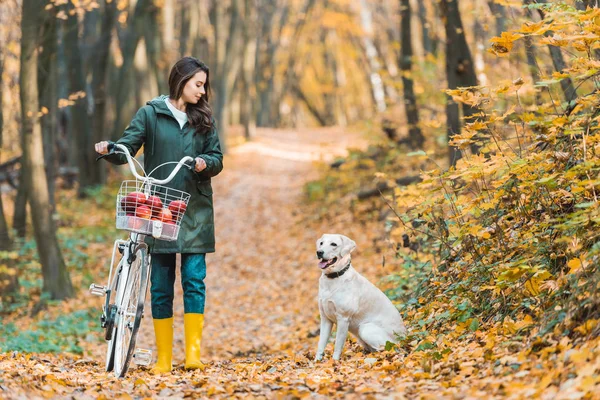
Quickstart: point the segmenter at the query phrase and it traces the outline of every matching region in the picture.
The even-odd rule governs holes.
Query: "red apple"
[[[163,208],[157,213],[156,218],[161,221],[166,223],[172,220],[172,215],[171,211],[167,208]]]
[[[146,205],[140,205],[136,210],[135,212],[137,217],[146,219],[150,219],[152,216],[152,212],[150,208]]]
[[[169,203],[168,208],[172,213],[172,216],[173,220],[177,221],[178,220],[182,217],[186,210],[187,206],[185,202],[181,200],[174,200]]]
[[[146,201],[146,203],[151,209],[153,214],[156,215],[160,212],[163,206],[161,199],[159,197],[151,195]]]
[[[134,230],[138,231],[147,229],[147,221],[148,220],[139,218],[133,217],[129,218],[128,217],[127,226],[128,228]]]
[[[121,200],[121,208],[127,213],[134,213],[137,207],[146,203],[146,195],[141,192],[131,192],[124,196]]]

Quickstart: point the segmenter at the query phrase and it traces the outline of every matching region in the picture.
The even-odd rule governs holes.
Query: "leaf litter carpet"
[[[452,356],[435,365],[417,353],[387,352],[364,355],[350,334],[341,362],[331,361],[332,339],[323,362],[313,362],[318,339],[319,323],[317,301],[319,271],[315,254],[315,241],[324,233],[343,233],[356,241],[359,249],[352,255],[355,268],[373,282],[395,270],[393,250],[383,245],[381,221],[357,222],[351,214],[342,210],[327,214],[335,217],[321,218],[302,202],[303,184],[319,175],[315,161],[330,161],[350,147],[365,147],[364,141],[356,134],[334,128],[309,131],[260,130],[257,139],[231,149],[225,159],[225,170],[213,180],[217,244],[217,252],[208,256],[207,296],[202,353],[205,370],[184,371],[183,306],[179,278],[176,283],[175,316],[174,369],[170,375],[150,375],[149,368],[132,365],[126,378],[118,379],[105,371],[103,362],[106,346],[96,339],[103,334],[96,331],[85,346],[85,356],[7,353],[0,356],[0,398],[30,399],[37,398],[276,398],[497,398],[593,398],[574,388],[585,384],[597,387],[598,348],[593,346],[570,353],[571,360],[540,361],[514,374],[515,366],[525,364],[524,357],[507,352],[488,358],[491,333],[475,333],[471,341],[458,344]],[[552,382],[557,380],[562,364],[578,360],[589,373],[562,396]],[[148,295],[147,307],[137,344],[140,348],[155,350]],[[78,295],[81,304],[90,304],[89,295],[83,292]]]

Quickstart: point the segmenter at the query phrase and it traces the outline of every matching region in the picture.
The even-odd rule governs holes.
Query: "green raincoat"
[[[215,251],[214,219],[211,179],[223,170],[223,158],[217,130],[213,129],[207,133],[195,133],[193,128],[186,122],[182,129],[164,101],[168,96],[162,95],[148,102],[144,107],[140,108],[122,136],[117,142],[129,148],[131,154],[135,155],[144,144],[144,169],[148,173],[162,163],[179,160],[185,156],[200,157],[205,160],[207,168],[199,173],[183,167],[170,183],[165,186],[187,192],[191,195],[187,210],[181,222],[181,227],[177,241],[164,241],[147,238],[152,253],[209,253]],[[165,179],[177,164],[169,164],[152,173],[152,178]],[[123,164],[127,162],[125,155],[111,155],[106,159],[115,164]]]

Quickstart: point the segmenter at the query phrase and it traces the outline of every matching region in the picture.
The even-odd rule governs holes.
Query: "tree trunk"
[[[27,184],[25,180],[22,164],[19,173],[19,184],[14,204],[13,227],[18,238],[25,238],[27,230],[27,215],[28,191]]]
[[[146,16],[152,4],[151,0],[138,0],[135,6],[135,10],[132,16],[129,20],[129,24],[124,35],[123,52],[123,62],[119,72],[115,102],[115,116],[114,127],[112,135],[113,140],[120,138],[129,121],[125,120],[125,116],[132,116],[136,110],[133,81],[135,81],[134,62],[135,53],[144,30],[144,26],[147,22]]]
[[[254,73],[257,41],[256,38],[256,18],[255,7],[252,0],[244,0],[244,13],[243,46],[242,81],[243,91],[241,97],[241,118],[244,129],[244,137],[248,140],[255,136],[256,126],[256,116],[254,107],[256,96],[256,89],[254,86]]]
[[[296,84],[299,78],[296,73],[297,69],[297,57],[300,52],[296,50],[300,44],[302,33],[307,21],[310,19],[311,13],[316,3],[316,0],[306,0],[302,9],[295,23],[292,36],[293,40],[289,52],[287,65],[283,79],[283,83],[272,97],[273,104],[271,109],[273,113],[270,118],[272,123],[278,124],[279,118],[279,107],[283,99],[290,91],[292,86]],[[272,58],[273,74],[276,68],[276,58]],[[274,79],[269,85],[275,91]],[[279,26],[280,32],[284,27],[284,25]],[[279,42],[275,51],[280,47]],[[277,57],[275,52],[272,57]]]
[[[175,44],[175,0],[165,0],[162,9],[162,34],[160,43],[162,47],[159,68],[161,72],[161,78],[162,82],[160,88],[162,94],[168,89],[168,85],[167,78],[170,71],[170,68],[177,60],[178,53]]]
[[[531,37],[527,35],[523,37],[526,56],[529,71],[532,79],[532,83],[535,84],[540,81],[540,69],[537,63],[536,50]],[[535,101],[538,105],[542,103],[541,91],[536,90],[535,95]],[[534,19],[530,9],[525,8],[525,15],[531,19]],[[527,0],[525,0],[523,5],[527,5]]]
[[[429,30],[430,24],[427,20],[427,11],[424,2],[420,0],[417,0],[418,8],[418,14],[421,27],[423,46],[423,48],[426,54],[431,54],[435,55],[432,38],[431,38]]]
[[[200,59],[210,64],[215,65],[214,61],[215,57],[214,53],[212,51],[214,48],[214,36],[209,35],[208,31],[202,27],[210,25],[210,18],[208,14],[209,4],[208,0],[197,1],[198,15],[200,16],[199,20],[199,24],[197,24],[197,30],[200,34],[197,34],[197,40],[194,41],[193,54]]]
[[[9,231],[8,225],[6,220],[3,208],[2,193],[0,189],[0,250],[9,250],[12,246],[12,241],[10,236]],[[2,105],[3,91],[2,77],[4,64],[4,58],[5,50],[1,41],[0,44],[0,151],[3,146],[3,109]]]
[[[499,4],[493,0],[489,0],[488,5],[494,17],[496,22],[495,26],[496,36],[500,37],[502,32],[506,31],[506,9],[504,5]]]
[[[401,8],[401,53],[399,63],[400,68],[402,71],[402,78],[404,93],[404,102],[409,131],[409,137],[412,149],[422,148],[424,142],[424,137],[419,126],[419,117],[416,96],[414,92],[412,74],[412,59],[413,55],[411,39],[411,12],[409,0],[401,0],[400,4]]]
[[[281,44],[280,39],[282,29],[287,23],[289,16],[289,3],[285,2],[279,10],[276,0],[263,0],[261,4],[259,12],[261,16],[261,30],[258,36],[258,40],[256,52],[255,75],[255,87],[257,88],[259,104],[257,119],[258,126],[272,126],[275,114],[272,110],[277,106],[272,100],[275,96],[275,81],[276,57],[277,52]],[[275,19],[278,22],[273,33]]]
[[[557,72],[561,72],[567,68],[562,52],[560,48],[556,46],[548,45],[552,61],[554,67]],[[572,81],[571,78],[565,78],[560,81],[561,88],[563,92],[566,102],[570,103],[576,99],[577,99],[577,93]],[[547,37],[552,37],[555,33],[552,31],[548,31],[543,34]],[[544,12],[540,9],[537,9],[541,19],[545,18]],[[538,3],[547,3],[547,0],[539,0]],[[530,3],[531,0],[526,0],[525,3]]]
[[[94,52],[96,59],[92,67],[92,80],[93,106],[92,129],[92,142],[95,143],[107,139],[105,130],[107,125],[106,121],[107,117],[107,84],[110,56],[110,47],[112,39],[112,33],[116,20],[116,1],[105,1],[99,36],[94,46]],[[101,165],[96,170],[92,179],[95,184],[103,184],[106,180],[106,167],[105,163],[97,163]]]
[[[486,33],[482,24],[479,18],[476,18],[473,25],[473,29],[475,42],[474,51],[474,59],[475,69],[477,76],[478,80],[481,85],[485,86],[488,84],[487,77],[485,70],[485,61],[484,56],[487,44],[486,37]],[[483,14],[482,8],[478,3],[476,11],[477,14]]]
[[[156,5],[152,5],[149,9],[148,15],[146,16],[147,20],[144,31],[144,41],[146,50],[147,68],[149,72],[149,76],[154,82],[151,86],[151,98],[161,93],[168,91],[167,78],[167,74],[165,65],[167,57],[164,53],[168,48],[164,46],[163,41],[164,36],[161,31],[165,27],[160,21],[161,11]]]
[[[367,57],[370,80],[369,80],[375,105],[378,112],[382,112],[386,110],[385,96],[385,92],[382,79],[380,75],[380,71],[379,56],[371,38],[373,27],[373,23],[370,9],[367,0],[360,0],[360,13],[361,25],[364,33],[362,39],[362,40]]]
[[[215,119],[217,123],[223,151],[226,151],[225,144],[225,139],[227,135],[227,127],[229,119],[230,105],[231,94],[240,70],[242,62],[242,30],[240,26],[243,23],[240,11],[240,0],[233,0],[231,7],[229,25],[227,35],[225,41],[225,20],[224,15],[217,16],[217,26],[215,26],[217,33],[217,74],[218,78],[217,87],[217,99],[215,111]],[[217,5],[218,9],[217,12],[223,12],[222,6]]]
[[[449,89],[454,89],[461,87],[477,86],[477,81],[470,50],[467,44],[458,5],[458,0],[442,0],[441,5],[442,13],[445,20],[446,42],[446,71]],[[446,114],[447,116],[447,137],[449,142],[455,134],[459,134],[461,129],[459,106],[456,102],[454,102],[451,96],[447,96]],[[456,148],[449,145],[449,153],[450,165],[455,165],[457,161],[461,158],[461,152]],[[467,105],[462,104],[463,116],[466,119],[477,113],[477,109]],[[478,147],[472,144],[471,149],[474,154],[478,152]]]
[[[85,95],[81,96],[77,96],[71,109],[71,119],[69,127],[72,133],[71,137],[75,138],[75,145],[71,150],[77,152],[77,164],[79,171],[79,176],[78,197],[85,197],[87,189],[93,186],[92,175],[91,171],[95,169],[95,159],[93,149],[88,112],[88,104]],[[69,91],[70,95],[77,93],[86,93],[86,85],[83,67],[83,61],[78,33],[79,29],[78,17],[72,0],[65,5],[65,10],[68,16],[65,22],[65,33],[64,37],[66,49],[69,86]]]
[[[58,43],[57,20],[55,11],[57,9],[53,7],[42,15],[43,20],[41,28],[41,51],[39,57],[38,72],[39,94],[40,105],[43,110],[41,120],[41,124],[44,147],[44,157],[47,173],[49,196],[52,212],[55,213],[55,187],[56,175],[59,165],[56,155],[56,151],[58,120],[58,90],[57,47]]]
[[[38,61],[38,50],[40,45],[39,28],[41,20],[40,15],[44,10],[45,0],[23,0],[21,53],[20,58],[20,95],[23,131],[22,135],[23,169],[24,180],[34,195],[30,196],[31,209],[34,233],[43,275],[43,291],[49,293],[52,299],[63,299],[73,295],[73,289],[68,272],[62,258],[51,213],[48,188],[44,163],[43,146],[38,111],[39,111],[37,65]]]

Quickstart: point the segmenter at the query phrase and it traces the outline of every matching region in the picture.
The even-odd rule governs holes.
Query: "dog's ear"
[[[342,245],[341,254],[343,256],[350,254],[356,247],[356,243],[351,239],[343,235],[340,235],[342,241]]]

